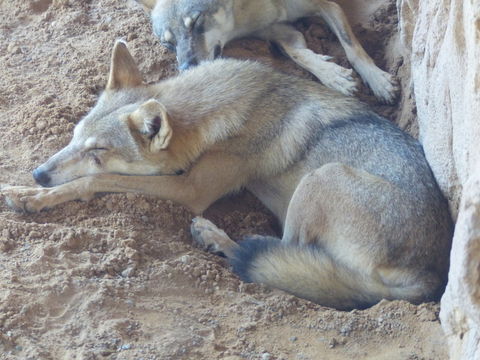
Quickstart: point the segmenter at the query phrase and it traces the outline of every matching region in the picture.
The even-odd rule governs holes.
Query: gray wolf
[[[447,272],[452,225],[446,202],[437,185],[418,142],[353,98],[340,94],[314,82],[273,71],[270,67],[255,62],[221,59],[192,68],[173,78],[149,85],[143,84],[141,75],[124,43],[118,41],[114,47],[107,86],[94,108],[76,125],[71,142],[33,172],[34,179],[43,187],[3,186],[2,192],[10,206],[19,210],[34,212],[71,200],[88,200],[98,193],[113,192],[132,192],[152,195],[177,202],[199,215],[215,201],[226,194],[245,188],[259,198],[277,217],[283,228],[283,239],[257,236],[237,244],[207,220],[197,217],[192,226],[193,237],[207,249],[225,254],[230,260],[234,269],[244,280],[264,283],[327,306],[343,309],[369,306],[383,299],[403,299],[416,303],[434,299],[443,288]]]
[[[395,100],[398,90],[398,86],[394,77],[378,68],[355,37],[344,13],[338,4],[327,0],[156,0],[141,0],[146,7],[152,8],[151,15],[154,31],[164,46],[175,51],[180,69],[184,70],[206,59],[213,59],[220,55],[225,44],[234,39],[247,36],[251,36],[266,40],[277,45],[296,63],[317,77],[324,85],[351,96],[357,89],[357,83],[352,74],[352,70],[344,68],[330,61],[331,57],[314,53],[309,49],[302,34],[289,23],[303,17],[318,16],[324,20],[336,35],[346,52],[347,58],[364,81],[372,90],[375,96],[384,102],[391,103]]]

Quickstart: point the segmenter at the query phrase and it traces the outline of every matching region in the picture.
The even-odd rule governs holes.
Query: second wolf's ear
[[[169,118],[166,109],[163,104],[153,99],[150,99],[142,105],[129,116],[130,119],[137,129],[150,140],[150,151],[157,152],[168,148],[173,133],[169,122]]]
[[[110,72],[108,82],[106,88],[108,90],[116,90],[124,88],[132,88],[141,85],[143,81],[141,74],[134,60],[123,41],[117,40],[114,46],[111,59]]]

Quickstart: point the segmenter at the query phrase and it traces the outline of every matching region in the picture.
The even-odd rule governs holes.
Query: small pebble
[[[130,277],[134,275],[135,269],[134,267],[128,267],[128,268],[122,271],[121,274],[122,277]]]
[[[14,43],[10,43],[7,48],[7,52],[13,54],[19,54],[21,51],[20,47]]]
[[[191,257],[188,255],[184,255],[180,257],[180,261],[185,264],[186,264],[190,263]]]

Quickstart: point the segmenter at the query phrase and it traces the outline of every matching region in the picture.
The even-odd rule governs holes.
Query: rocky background
[[[442,325],[448,337],[451,359],[480,359],[480,353],[480,165],[480,123],[478,119],[480,108],[480,2],[473,0],[444,0],[433,2],[410,0],[399,0],[400,28],[403,44],[411,59],[412,81],[418,112],[419,134],[429,161],[440,185],[450,201],[453,216],[457,218],[456,230],[454,235],[448,287],[441,303],[441,313]]]

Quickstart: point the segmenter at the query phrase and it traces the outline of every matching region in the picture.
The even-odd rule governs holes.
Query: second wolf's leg
[[[306,5],[303,6],[308,7],[309,12],[317,14],[323,18],[336,35],[344,48],[349,61],[372,90],[376,97],[388,103],[392,103],[396,99],[398,91],[398,84],[394,77],[378,68],[370,57],[365,51],[355,36],[341,7],[337,4],[331,1],[321,0],[304,0],[300,2]]]
[[[274,42],[280,46],[289,57],[299,65],[314,75],[325,85],[346,95],[353,95],[357,90],[357,83],[352,74],[352,70],[344,68],[331,61],[331,57],[315,53],[307,47],[304,37],[301,33],[291,26],[286,24],[275,24],[255,34],[257,36],[266,40]]]

